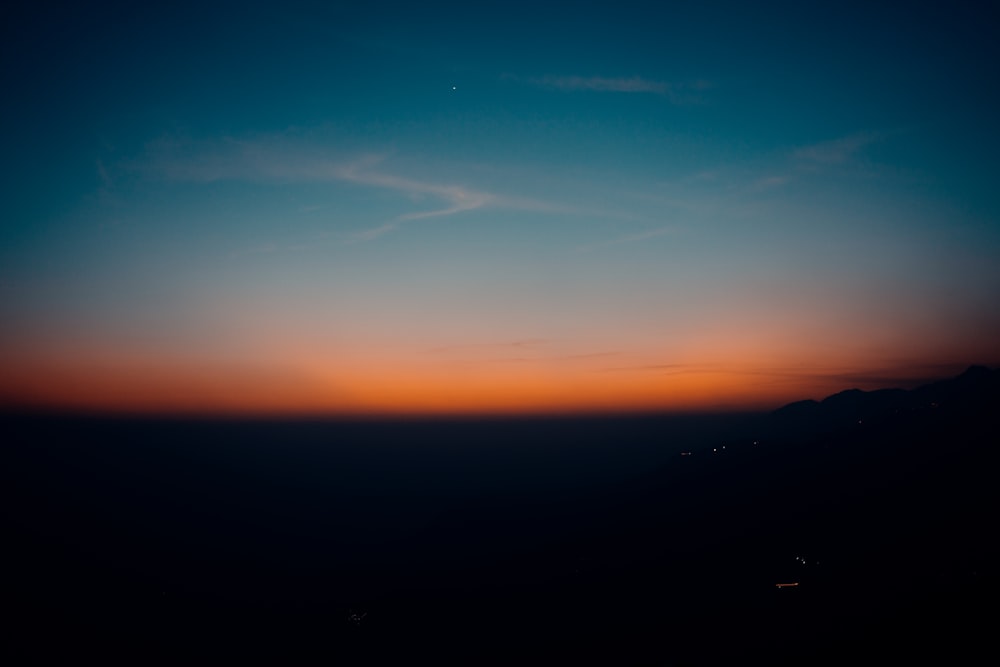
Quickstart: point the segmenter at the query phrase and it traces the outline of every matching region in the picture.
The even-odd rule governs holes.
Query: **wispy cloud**
[[[852,158],[864,148],[880,138],[877,133],[859,133],[832,140],[801,147],[793,151],[792,157],[798,161],[824,164],[840,164],[846,162]]]
[[[493,364],[587,364],[618,356],[622,353],[616,350],[604,350],[570,353],[564,353],[564,342],[546,338],[526,338],[507,341],[460,344],[431,348],[425,351],[446,363],[461,366],[486,363]]]
[[[610,373],[623,372],[649,372],[671,374],[675,374],[695,372],[700,372],[700,368],[691,364],[671,363],[666,363],[660,364],[653,363],[649,364],[643,364],[624,366],[607,367],[598,369],[598,372]]]
[[[651,93],[663,95],[668,95],[672,90],[672,86],[666,82],[645,79],[637,76],[626,78],[620,78],[568,76],[563,77],[549,76],[530,80],[532,84],[567,91],[587,91],[633,93]]]
[[[102,189],[107,190],[111,189],[114,185],[113,180],[110,175],[102,160],[98,159],[95,164],[100,181]]]
[[[876,388],[911,388],[956,376],[966,368],[966,362],[944,363],[929,363],[910,360],[898,362],[896,365],[846,372],[829,373],[828,377],[835,379],[847,387],[860,387],[868,390]]]
[[[445,206],[435,209],[405,213],[382,225],[357,233],[353,239],[359,241],[369,241],[396,230],[405,222],[452,215],[481,208],[495,202],[499,199],[493,194],[456,185],[442,185],[403,178],[381,172],[373,168],[369,159],[336,168],[334,172],[338,180],[392,190],[411,196],[432,196],[445,202]]]
[[[348,242],[370,241],[396,230],[405,223],[452,215],[489,206],[553,211],[553,205],[525,199],[500,197],[492,193],[456,184],[433,182],[400,177],[383,169],[384,155],[368,154],[350,159],[338,159],[287,146],[275,141],[247,141],[229,140],[209,145],[201,145],[189,142],[163,141],[152,144],[145,159],[133,165],[134,169],[168,180],[207,183],[228,180],[281,183],[332,182],[350,183],[392,191],[416,200],[430,197],[443,203],[434,208],[403,213],[377,226],[355,233],[347,238]]]
[[[122,165],[130,171],[163,180],[206,184],[223,181],[259,182],[272,184],[345,183],[393,192],[415,202],[431,200],[437,204],[399,214],[374,226],[347,234],[337,234],[341,243],[355,243],[372,241],[398,230],[408,223],[455,215],[485,208],[525,211],[554,214],[624,218],[629,214],[621,211],[609,211],[489,191],[454,182],[438,182],[399,175],[391,170],[390,155],[378,153],[337,154],[312,148],[278,136],[255,140],[228,139],[210,142],[164,139],[150,144],[141,158]],[[309,206],[299,211],[314,211],[319,207]]]
[[[526,338],[507,341],[496,342],[473,343],[449,345],[430,349],[428,352],[433,353],[446,353],[485,350],[524,349],[535,349],[548,345],[552,340],[544,338]]]
[[[790,148],[765,156],[744,166],[735,164],[697,173],[688,178],[688,184],[696,184],[702,187],[714,185],[731,195],[739,197],[754,197],[792,186],[805,177],[818,175],[845,174],[859,171],[862,156],[867,147],[886,138],[887,133],[870,131],[851,134],[831,140]]]
[[[507,77],[539,87],[568,92],[581,91],[619,93],[641,93],[665,96],[675,103],[690,103],[700,101],[700,93],[711,86],[705,82],[698,82],[694,84],[682,84],[648,79],[638,76],[625,77],[577,76],[546,76],[531,78]]]

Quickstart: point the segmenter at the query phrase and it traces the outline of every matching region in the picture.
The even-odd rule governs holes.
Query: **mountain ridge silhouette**
[[[856,388],[846,389],[819,400],[807,399],[789,403],[773,411],[769,415],[772,429],[800,436],[808,430],[845,427],[872,419],[881,420],[894,415],[930,410],[942,410],[960,412],[980,407],[1000,397],[1000,369],[993,369],[980,365],[972,365],[955,377],[929,383],[912,389],[888,388],[867,391]]]

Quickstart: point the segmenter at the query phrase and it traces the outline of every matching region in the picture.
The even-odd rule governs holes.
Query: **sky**
[[[765,409],[846,389],[911,386],[1000,360],[1000,130],[1000,34],[997,5],[694,2],[660,3],[281,3],[32,3],[0,10],[3,149],[0,166],[0,406],[133,413],[390,415],[395,414],[516,414]]]

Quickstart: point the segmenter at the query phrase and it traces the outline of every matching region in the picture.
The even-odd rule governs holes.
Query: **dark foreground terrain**
[[[88,658],[134,664],[234,661],[308,663],[432,661],[468,664],[582,662],[709,664],[748,661],[806,664],[919,657],[964,664],[996,660],[998,445],[1000,441],[1000,372],[975,367],[957,378],[912,391],[844,392],[824,401],[792,404],[770,415],[574,420],[390,423],[114,420],[18,415],[3,418],[0,454],[3,511],[3,649],[23,664]]]

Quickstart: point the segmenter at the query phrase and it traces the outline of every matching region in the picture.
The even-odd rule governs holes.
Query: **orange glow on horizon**
[[[751,329],[739,336],[705,335],[662,343],[651,339],[630,344],[594,334],[583,340],[510,337],[499,343],[404,339],[332,339],[321,335],[246,326],[237,334],[182,347],[150,340],[10,338],[0,346],[0,408],[132,414],[267,416],[439,416],[657,413],[771,410],[792,401],[822,397],[853,387],[869,390],[890,386],[909,386],[958,374],[977,358],[956,363],[943,355],[912,356],[921,362],[899,362],[889,367],[877,363],[882,351],[827,347],[821,364],[807,342],[763,329]]]
[[[601,368],[585,365],[569,368],[544,363],[427,365],[396,363],[289,363],[278,366],[136,359],[104,359],[89,363],[32,359],[10,360],[0,386],[0,405],[17,408],[33,408],[103,413],[256,416],[422,416],[588,414],[769,410],[794,400],[821,397],[848,387],[841,371],[777,372],[747,364],[685,365],[674,368]]]

